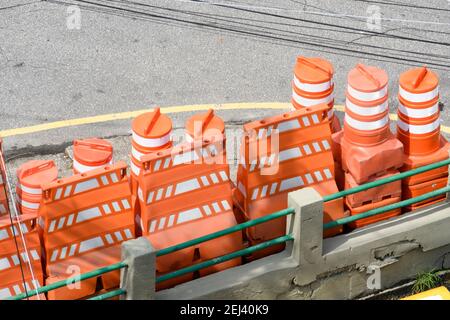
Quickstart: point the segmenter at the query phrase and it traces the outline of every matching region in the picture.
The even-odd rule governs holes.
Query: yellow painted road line
[[[143,113],[150,111],[152,108],[139,110],[116,113],[73,119],[64,120],[48,123],[18,128],[9,129],[0,131],[0,137],[7,137],[27,134],[54,129],[90,124],[120,120],[131,119]],[[289,109],[292,105],[289,103],[273,102],[266,102],[262,103],[238,103],[216,104],[206,104],[162,107],[161,112],[166,114],[186,112],[203,111],[212,108],[216,110],[228,110],[263,109]],[[441,125],[441,132],[450,133],[450,127]],[[343,112],[344,110],[344,105],[336,105],[335,110]],[[397,119],[397,114],[389,114],[391,120],[396,121]]]

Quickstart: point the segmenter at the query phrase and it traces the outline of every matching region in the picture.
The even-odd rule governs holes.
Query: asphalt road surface
[[[22,0],[1,0],[0,5],[0,130],[15,128],[56,121],[153,107],[191,104],[243,102],[289,102],[293,67],[297,55],[319,56],[329,59],[335,66],[336,104],[343,104],[347,72],[358,62],[384,67],[390,77],[390,108],[396,109],[397,80],[400,73],[411,66],[427,65],[439,74],[441,81],[442,122],[450,125],[448,108],[450,103],[450,2],[446,0],[412,1],[363,1],[335,0],[305,1],[283,0],[206,0],[202,1],[178,0],[50,0],[44,1]],[[127,120],[47,131],[5,138],[6,150],[19,152],[66,144],[76,138],[91,136],[109,137],[128,133],[131,123]],[[249,117],[256,118],[265,113],[258,111],[227,111],[226,120],[238,122]],[[178,114],[173,116],[176,126],[182,126],[186,115]],[[81,20],[74,20],[74,10],[68,6],[79,6]],[[80,22],[80,29],[73,29],[73,21]]]

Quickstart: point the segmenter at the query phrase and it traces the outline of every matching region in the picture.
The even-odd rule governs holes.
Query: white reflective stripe
[[[70,214],[68,218],[67,225],[68,226],[72,225],[73,222],[74,214]]]
[[[364,116],[371,116],[380,114],[384,112],[388,109],[388,100],[387,100],[383,103],[379,105],[368,107],[362,107],[354,104],[348,99],[346,99],[345,109],[346,108],[357,115]]]
[[[148,194],[147,203],[148,204],[149,204],[153,201],[154,191],[152,191]]]
[[[201,176],[201,180],[203,185],[205,186],[209,186],[210,183],[209,182],[206,176]]]
[[[319,144],[317,142],[313,142],[313,147],[316,152],[320,152],[322,151]]]
[[[119,206],[118,202],[114,201],[113,203],[112,201],[112,205],[115,212],[120,212],[121,210],[120,206]]]
[[[439,86],[437,86],[434,90],[423,93],[412,93],[403,89],[400,85],[399,88],[399,95],[404,99],[411,102],[416,103],[426,102],[435,99],[439,94]]]
[[[374,101],[382,98],[386,96],[387,94],[388,89],[387,84],[385,87],[378,91],[370,92],[365,92],[357,90],[353,88],[349,85],[347,85],[347,90],[350,95],[354,98],[358,100],[365,101]]]
[[[344,120],[352,127],[359,130],[365,131],[369,131],[378,129],[382,128],[388,124],[389,120],[389,116],[387,115],[379,120],[367,122],[357,120],[352,118],[347,114],[345,114]]]
[[[326,104],[330,103],[333,99],[333,94],[331,94],[328,96],[323,98],[317,99],[310,99],[302,97],[299,95],[294,91],[293,92],[293,98],[295,102],[302,106],[308,107],[311,106],[324,103]]]
[[[140,172],[140,168],[136,166],[133,162],[132,160],[130,163],[130,166],[133,173],[137,176],[139,176]]]
[[[278,183],[276,182],[271,185],[270,194],[271,195],[275,193],[278,185]]]
[[[20,264],[20,261],[18,256],[17,255],[13,255],[12,258],[14,265],[16,265],[16,266]]]
[[[19,285],[14,285],[13,288],[16,295],[21,293],[21,289]]]
[[[98,207],[93,207],[95,208],[91,208],[78,212],[76,220],[76,223],[79,223],[88,220],[96,218],[101,216],[101,213]]]
[[[60,259],[64,259],[66,256],[67,251],[67,247],[63,247],[65,248],[62,248],[60,255]]]
[[[414,125],[408,124],[404,122],[400,119],[398,119],[397,124],[403,131],[408,131],[412,134],[424,134],[429,133],[434,131],[440,127],[440,119],[438,118],[433,122],[428,124],[422,125]]]
[[[172,165],[175,166],[182,164],[189,164],[199,159],[197,154],[194,149],[193,151],[182,153],[183,154],[178,154],[173,157],[173,161]]]
[[[217,184],[219,181],[217,175],[215,173],[211,173],[213,174],[210,174],[210,176],[214,184]]]
[[[94,237],[96,238],[89,239],[81,242],[79,248],[79,253],[85,252],[96,248],[104,246],[104,243],[102,238],[100,237]]]
[[[311,175],[309,173],[305,175],[306,181],[307,179],[308,184],[312,184],[314,181]]]
[[[158,230],[162,230],[164,228],[166,217],[162,217],[160,220],[158,228]]]
[[[255,200],[258,196],[259,188],[255,188],[253,191],[252,198],[252,200]]]
[[[332,80],[325,82],[316,84],[312,84],[303,82],[296,77],[294,75],[294,83],[297,88],[303,91],[308,92],[316,93],[318,92],[322,92],[326,91],[330,89],[332,84]]]
[[[104,175],[102,175],[101,178],[103,185],[108,185],[109,183],[109,182],[106,176]]]
[[[59,219],[59,223],[58,224],[57,229],[61,229],[64,225],[65,219],[65,217],[63,217]]]
[[[3,270],[4,270],[11,267],[11,265],[8,258],[4,258],[0,259],[0,271]]]
[[[238,189],[244,197],[248,196],[246,195],[246,191],[244,185],[240,182],[238,182]]]
[[[321,173],[319,172],[321,171],[315,171],[314,174],[318,182],[324,181],[323,180],[323,178]]]
[[[252,160],[251,162],[250,171],[253,171],[255,168],[257,164],[257,160]]]
[[[154,232],[156,227],[157,221],[158,220],[152,220],[151,223],[149,230],[150,233]]]
[[[304,144],[306,145],[303,145],[303,148],[306,154],[308,155],[312,154],[312,152],[308,144]]]
[[[74,193],[75,194],[93,189],[99,187],[99,183],[98,183],[97,179],[93,178],[79,183],[78,182],[75,188]]]
[[[439,111],[439,103],[437,102],[432,106],[428,108],[419,109],[409,108],[405,106],[400,102],[399,103],[398,108],[399,112],[406,116],[410,118],[416,118],[420,119],[421,118],[426,118],[431,116],[435,114]]]
[[[282,191],[294,188],[299,187],[304,185],[303,179],[299,176],[291,178],[287,179],[286,179],[281,182],[279,191],[282,192]]]
[[[111,209],[110,209],[109,205],[105,204],[102,205],[104,211],[106,214],[110,214],[111,213]]]
[[[303,122],[305,126],[309,126],[310,124],[309,118],[307,116],[303,116],[302,119]]]
[[[126,210],[131,208],[131,207],[127,199],[123,199],[122,201],[121,199],[121,202],[123,206]]]
[[[174,222],[175,216],[173,213],[172,215],[170,215],[168,223],[168,227],[171,227],[172,226]]]
[[[167,144],[170,140],[171,134],[171,132],[168,134],[160,138],[145,138],[140,136],[133,131],[132,132],[132,137],[135,143],[136,143],[141,146],[146,147],[154,148],[163,146]]]
[[[326,178],[331,179],[332,177],[331,171],[328,169],[324,169],[324,171]]]
[[[221,210],[217,202],[213,202],[215,203],[212,203],[212,206],[215,212],[218,213],[221,211]]]
[[[0,204],[0,213],[2,214],[6,213],[6,209],[4,205],[2,204]]]
[[[204,205],[203,208],[206,214],[207,215],[211,215],[212,213],[210,207],[208,205]]]
[[[52,254],[51,258],[51,262],[55,261],[58,255],[59,250],[57,249],[53,251]]]
[[[322,144],[326,150],[329,150],[330,149],[330,145],[328,141],[326,140],[322,140]]]
[[[64,195],[64,197],[68,197],[70,194],[72,189],[72,185],[68,185],[65,190]]]
[[[169,156],[167,159],[166,157],[163,168],[166,169],[168,168],[171,161],[171,159]]]
[[[141,157],[145,155],[145,154],[138,151],[132,146],[132,147],[131,151],[132,155],[136,160],[141,161]]]
[[[119,182],[119,180],[116,174],[116,172],[115,174],[114,172],[110,174],[110,177],[113,183],[115,183]]]
[[[73,256],[75,253],[75,252],[77,245],[75,244],[73,244],[70,249],[69,256]]]
[[[314,124],[318,124],[319,122],[319,120],[316,114],[312,114],[311,117],[313,121]]]
[[[57,220],[52,220],[48,229],[48,232],[53,232],[55,227],[56,221]]]
[[[261,197],[265,197],[267,192],[268,186],[269,185],[264,185],[261,190],[261,194],[260,195]]]
[[[187,192],[195,190],[200,188],[200,185],[197,179],[195,177],[194,179],[190,179],[190,180],[179,183],[176,185],[175,194],[176,195]]]
[[[40,258],[38,252],[35,250],[31,250],[31,254],[33,259],[35,260],[39,260]]]
[[[0,299],[3,299],[1,300],[8,298],[12,296],[11,292],[10,292],[9,288],[4,288],[0,289]],[[20,291],[19,293],[21,293]]]
[[[195,208],[193,209],[187,210],[179,213],[178,216],[177,220],[177,224],[193,220],[200,219],[202,216],[202,214],[199,208]]]
[[[227,210],[231,210],[231,208],[229,202],[226,200],[222,200],[221,203],[224,209]]]
[[[225,171],[220,171],[219,173],[223,181],[228,181],[228,176]]]
[[[8,232],[4,229],[3,229],[1,230],[0,231],[0,240],[1,240],[9,238]]]
[[[132,238],[133,236],[130,230],[129,229],[125,229],[124,231],[125,235],[127,238],[128,239]]]
[[[18,197],[18,199],[22,206],[27,208],[35,210],[39,209],[40,203],[34,203],[23,200],[22,199]]]
[[[157,193],[156,199],[155,199],[156,201],[161,199],[162,197],[162,196],[164,189],[162,188],[160,188]]]
[[[293,119],[291,120],[285,121],[278,124],[277,129],[279,133],[281,133],[292,130],[299,129],[300,127],[299,121],[297,119]]]
[[[95,166],[90,166],[79,163],[74,157],[73,162],[73,167],[76,171],[80,173],[84,173],[95,169],[102,168],[106,165],[111,164],[112,164],[112,160],[103,164]]]
[[[19,189],[26,193],[36,195],[41,195],[42,193],[42,189],[40,188],[31,188],[26,186],[22,184],[18,184]],[[3,183],[1,182],[0,182],[1,185]],[[0,178],[1,180],[1,176],[0,174]]]
[[[155,163],[154,167],[154,171],[158,171],[160,167],[161,163],[161,161],[159,158]]]
[[[113,244],[114,242],[114,241],[111,235],[110,234],[106,234],[105,237],[108,243],[109,244]]]
[[[123,239],[123,237],[120,231],[116,231],[114,234],[116,237],[118,241],[122,241]]]
[[[62,192],[62,188],[58,188],[55,195],[55,200],[59,200],[61,196]]]

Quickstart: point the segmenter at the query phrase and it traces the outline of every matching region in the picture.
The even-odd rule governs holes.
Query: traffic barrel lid
[[[209,109],[207,112],[194,115],[187,120],[185,126],[187,134],[192,138],[196,137],[200,137],[207,136],[209,132],[216,135],[219,131],[222,135],[225,129],[225,125],[223,120],[215,114],[213,109]]]
[[[313,84],[317,84],[327,82],[331,80],[334,74],[334,70],[332,64],[328,61],[324,59],[316,57],[308,57],[298,56],[296,64],[294,70],[295,77],[300,81],[304,83]]]
[[[423,66],[423,67],[411,69],[401,74],[399,80],[400,87],[405,90],[412,93],[423,93],[432,91],[437,88],[439,82],[439,78],[434,72]]]
[[[170,141],[170,136],[172,129],[172,122],[170,118],[160,112],[160,108],[155,108],[154,111],[142,114],[138,116],[134,119],[132,123],[133,139],[140,145],[144,147],[159,147],[166,144]]]
[[[361,64],[357,64],[357,66],[350,71],[347,79],[349,87],[362,92],[375,92],[380,91],[387,86],[388,80],[388,76],[386,72],[382,69],[373,66],[369,66]],[[358,94],[353,94],[353,92],[349,92],[354,98],[358,99]]]
[[[52,182],[56,180],[58,176],[58,170],[53,160],[32,160],[25,163],[18,168],[16,173],[20,184],[30,188],[34,188],[39,189],[41,184],[48,183]]]
[[[102,139],[94,138],[88,138],[90,139],[79,140],[75,140],[73,144],[73,151],[74,159],[79,162],[86,165],[93,166],[103,165],[109,163],[113,156],[113,148],[110,142]]]

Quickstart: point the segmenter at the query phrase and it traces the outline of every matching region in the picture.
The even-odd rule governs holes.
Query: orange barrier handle
[[[113,149],[114,148],[110,145],[105,145],[100,143],[88,141],[79,140],[75,140],[74,142],[74,146],[85,146],[89,147],[93,149],[101,150],[112,151]]]
[[[29,176],[41,171],[54,167],[55,165],[53,161],[54,160],[47,160],[42,164],[38,166],[24,170],[22,174],[24,176]]]
[[[412,84],[414,88],[417,88],[423,80],[427,74],[428,72],[428,68],[427,70],[426,66],[423,66],[420,71],[420,72],[415,79],[414,79]]]
[[[379,81],[375,78],[373,76],[365,67],[365,66],[359,63],[360,64],[357,64],[356,68],[370,80],[379,88],[381,85]]]
[[[203,121],[202,128],[204,130],[213,118],[214,116],[214,111],[213,109],[209,109]]]
[[[319,69],[324,72],[328,75],[331,76],[331,72],[330,71],[317,64],[312,61],[311,61],[304,57],[298,57],[297,60],[297,62],[302,62],[312,67],[312,68]]]
[[[155,124],[159,117],[161,113],[159,107],[158,107],[153,110],[155,111],[151,113],[150,119],[149,123],[145,129],[144,133],[147,134],[149,133]]]

